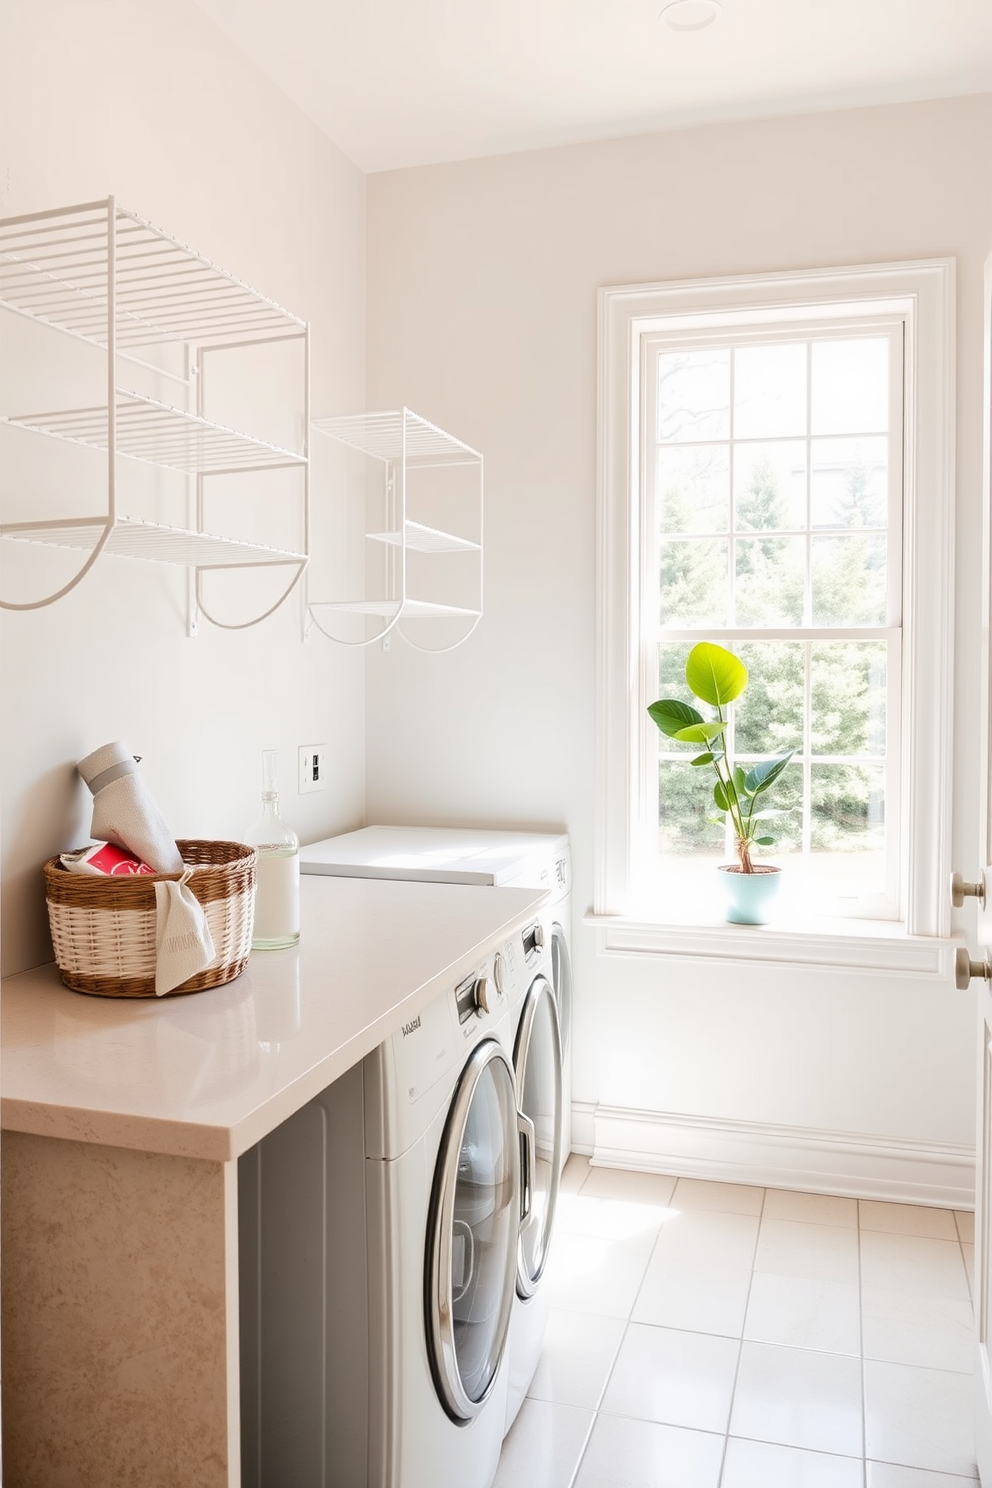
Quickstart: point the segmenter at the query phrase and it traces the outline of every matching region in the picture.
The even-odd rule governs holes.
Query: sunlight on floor
[[[969,1213],[591,1167],[574,1156],[566,1169],[547,1283],[552,1307],[544,1352],[523,1409],[506,1441],[494,1488],[967,1488],[977,1482],[971,1433],[973,1217]]]

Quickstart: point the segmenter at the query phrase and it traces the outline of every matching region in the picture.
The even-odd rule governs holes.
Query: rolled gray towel
[[[137,769],[137,761],[123,741],[114,741],[98,748],[78,763],[77,768],[95,797],[91,834],[95,840],[110,842],[131,852],[159,873],[182,873],[184,865],[175,841]]]

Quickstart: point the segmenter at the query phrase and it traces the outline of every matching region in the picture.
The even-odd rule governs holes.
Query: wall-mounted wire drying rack
[[[476,450],[405,407],[398,410],[314,420],[312,429],[370,458],[382,467],[382,505],[388,525],[385,530],[366,532],[367,540],[381,544],[387,555],[382,597],[320,602],[308,596],[308,625],[341,644],[364,646],[383,639],[395,630],[414,648],[434,652],[447,651],[464,642],[480,622],[483,608],[483,456]],[[411,478],[422,472],[463,466],[467,477],[458,503],[464,530],[459,534],[414,519],[409,513],[417,501],[411,490]],[[411,593],[410,555],[458,555],[474,565],[472,604],[465,606]],[[461,622],[457,639],[447,644],[427,645],[407,628],[405,621],[441,620]],[[382,623],[360,639],[346,639],[333,622],[343,616],[358,616]]]
[[[0,524],[2,538],[79,549],[88,554],[72,578],[55,591],[26,603],[0,599],[0,607],[25,611],[50,605],[74,589],[103,553],[186,566],[192,575],[188,625],[195,635],[199,613],[222,627],[235,629],[258,623],[285,602],[307,567],[310,536],[309,431],[309,329],[307,323],[118,203],[113,198],[0,220],[0,307],[100,349],[106,357],[106,399],[96,406],[7,414],[0,423],[104,452],[107,462],[107,503],[103,513]],[[288,340],[301,343],[300,387],[301,449],[284,448],[209,420],[205,413],[205,358],[210,351],[229,352]],[[299,547],[292,551],[205,530],[206,479],[279,469],[300,470]],[[186,528],[125,516],[118,507],[120,457],[183,472],[195,480],[195,521]],[[249,620],[229,623],[206,610],[201,576],[215,569],[284,568],[289,575],[276,600]],[[128,364],[182,384],[185,407],[176,407],[121,385]],[[183,374],[152,358],[156,348],[183,347]]]

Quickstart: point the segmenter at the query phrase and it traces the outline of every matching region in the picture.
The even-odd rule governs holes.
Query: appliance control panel
[[[524,955],[527,961],[531,960],[542,951],[545,945],[545,937],[544,928],[538,920],[524,929],[522,933],[522,940]]]
[[[478,1029],[478,1020],[484,1020],[490,1017],[499,1018],[507,1006],[503,969],[496,964],[500,959],[498,954],[492,961],[488,961],[478,968],[455,988],[454,999],[458,1022],[466,1036],[476,1033]]]

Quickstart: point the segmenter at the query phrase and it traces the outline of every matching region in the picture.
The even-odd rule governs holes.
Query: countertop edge
[[[138,1111],[92,1108],[19,1094],[0,1097],[0,1125],[4,1131],[170,1156],[220,1162],[233,1161],[358,1062],[451,985],[455,985],[518,928],[522,928],[549,899],[543,890],[472,888],[472,894],[483,894],[495,910],[504,894],[516,903],[505,915],[497,912],[489,932],[469,949],[440,965],[435,973],[316,1058],[312,1066],[271,1091],[241,1118],[229,1123],[161,1117]],[[14,975],[51,974],[55,966],[51,963]],[[0,984],[4,989],[14,976]]]

